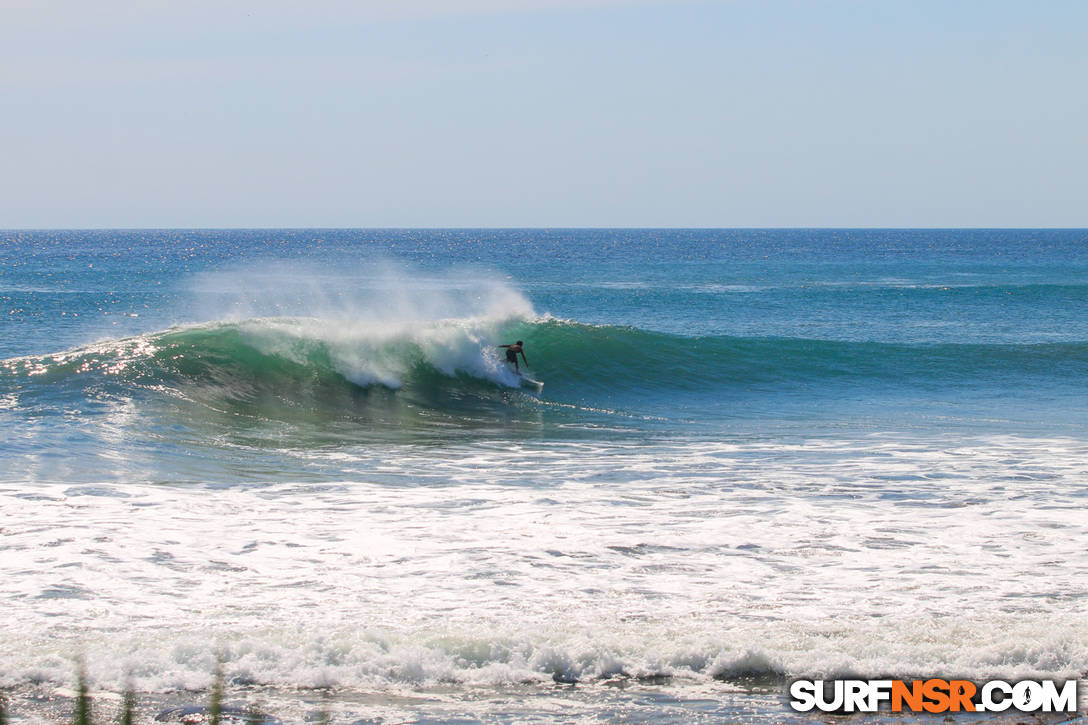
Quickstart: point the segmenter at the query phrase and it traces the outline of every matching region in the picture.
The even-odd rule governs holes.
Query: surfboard
[[[531,378],[524,374],[519,374],[519,376],[522,387],[528,387],[535,388],[538,393],[542,391],[544,383]]]

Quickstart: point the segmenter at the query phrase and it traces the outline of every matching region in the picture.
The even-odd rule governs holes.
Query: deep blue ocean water
[[[893,673],[1082,672],[1087,668],[1085,554],[1063,550],[1082,533],[1088,427],[1088,230],[124,230],[0,232],[0,419],[7,567],[5,642],[32,643],[0,675],[8,683],[63,680],[74,648],[117,648],[96,676],[108,688],[135,668],[147,693],[200,684],[214,646],[227,646],[227,666],[270,688],[329,683],[356,693],[376,688],[606,679],[636,673],[696,682],[704,700],[729,673],[781,675],[864,669]],[[923,634],[964,629],[976,636],[975,648],[922,646]],[[531,383],[514,374],[496,346],[524,339]],[[1036,577],[1062,560],[1062,579],[1044,587]],[[328,615],[314,632],[294,632],[316,610]],[[381,621],[383,635],[351,628],[351,621]],[[113,636],[144,620],[154,635]],[[982,570],[1005,573],[998,586],[976,578]],[[572,616],[555,629],[555,597]],[[1001,638],[982,623],[1010,618]],[[884,653],[868,651],[874,638],[891,642]],[[952,556],[965,566],[928,568]]]

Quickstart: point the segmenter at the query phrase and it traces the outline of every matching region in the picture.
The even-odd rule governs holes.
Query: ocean
[[[802,718],[787,707],[787,683],[801,677],[1088,678],[1088,231],[1077,230],[404,230],[160,230],[0,232],[0,601],[0,684],[13,722],[64,722],[80,661],[101,714],[113,713],[121,690],[132,688],[144,721],[178,722],[200,711],[219,666],[229,708],[259,702],[281,722],[313,721],[323,709],[337,722],[779,722]],[[516,374],[497,346],[522,340],[529,367]]]

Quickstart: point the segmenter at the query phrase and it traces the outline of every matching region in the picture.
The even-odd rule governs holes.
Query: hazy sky
[[[1088,226],[1088,4],[1082,0],[954,1],[856,0],[665,2],[545,0],[406,0],[339,2],[332,0],[0,1],[0,227],[555,226]]]

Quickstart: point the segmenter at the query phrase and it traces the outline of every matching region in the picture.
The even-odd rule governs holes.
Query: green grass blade
[[[135,697],[131,687],[128,687],[123,694],[123,701],[120,721],[120,725],[133,725],[134,719]]]
[[[209,725],[220,725],[222,707],[224,678],[223,669],[223,658],[221,654],[217,659],[217,663],[215,675],[210,696],[210,700],[208,708],[208,719]]]
[[[92,725],[91,712],[91,702],[84,664],[81,660],[77,666],[77,696],[75,706],[75,711],[73,721],[73,725]]]

